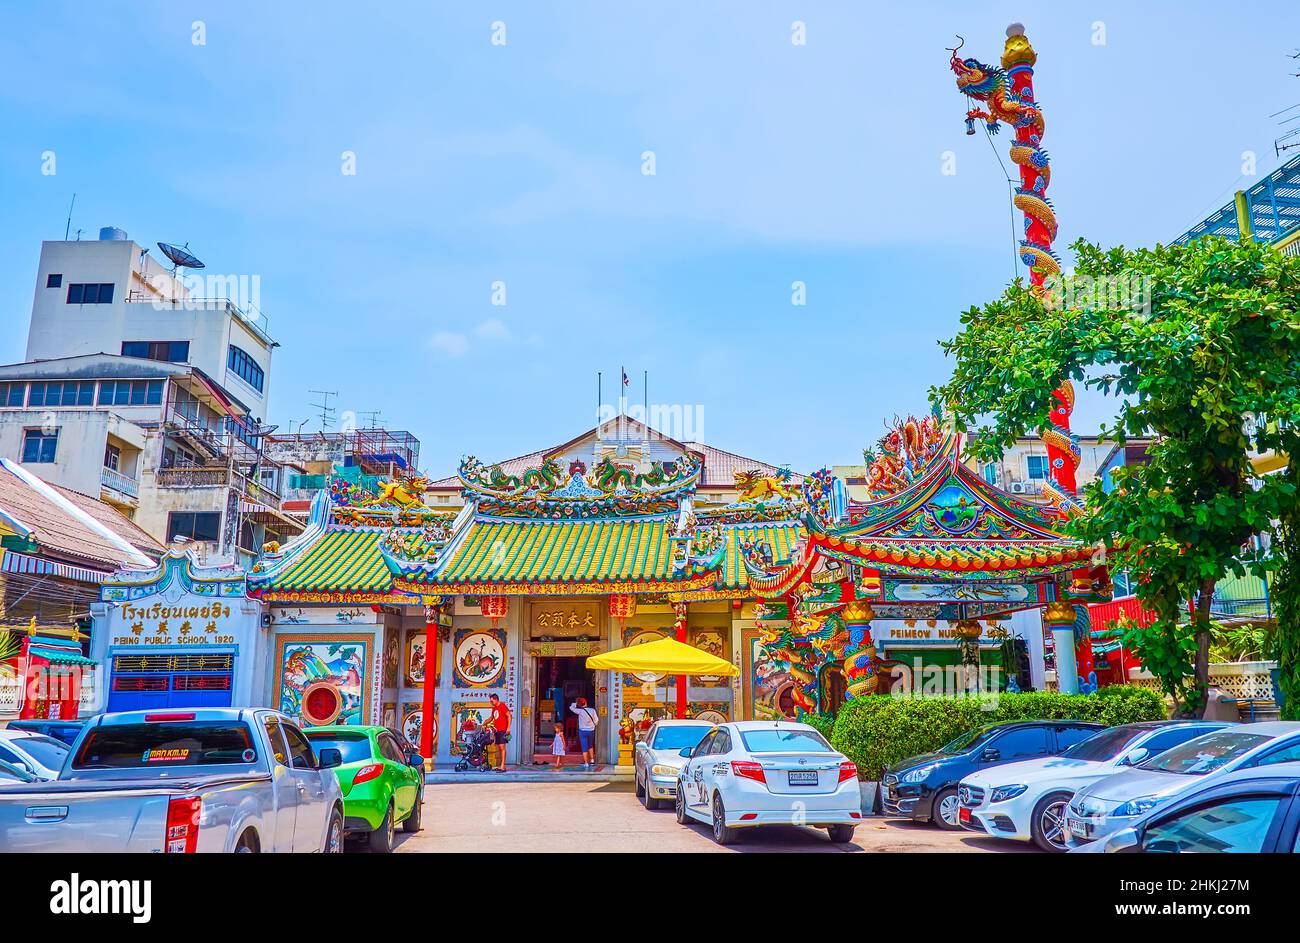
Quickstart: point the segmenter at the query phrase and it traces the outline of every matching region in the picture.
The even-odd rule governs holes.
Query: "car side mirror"
[[[690,758],[693,753],[693,748],[687,747],[683,748],[679,751],[679,756],[683,758]]]
[[[417,753],[412,753],[407,758],[407,762],[411,767],[420,768],[424,766],[424,757]]]
[[[1146,759],[1149,754],[1149,749],[1142,747],[1138,747],[1125,753],[1121,761],[1121,765],[1134,766]]]
[[[320,767],[324,769],[334,768],[342,765],[342,755],[340,750],[336,748],[322,748],[319,752],[318,758]]]
[[[980,757],[982,761],[990,762],[999,760],[1001,755],[999,750],[995,748],[990,747],[984,749]]]
[[[1105,853],[1128,853],[1138,851],[1142,840],[1137,830],[1133,828],[1124,828],[1110,834],[1104,840],[1103,849]]]

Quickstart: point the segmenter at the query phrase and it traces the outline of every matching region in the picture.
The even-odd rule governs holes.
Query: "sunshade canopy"
[[[643,644],[630,646],[587,658],[586,667],[594,669],[606,669],[636,673],[679,675],[736,676],[741,672],[733,663],[671,638],[665,638]]]

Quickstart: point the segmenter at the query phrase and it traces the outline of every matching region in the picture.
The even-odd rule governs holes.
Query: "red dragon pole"
[[[1030,286],[1041,292],[1050,290],[1047,279],[1060,273],[1060,263],[1051,248],[1058,230],[1055,212],[1045,193],[1051,181],[1050,158],[1041,146],[1045,128],[1042,113],[1034,97],[1033,80],[1037,56],[1020,23],[1014,23],[1007,28],[1000,68],[988,66],[972,58],[961,59],[953,48],[950,63],[959,90],[973,100],[986,104],[987,110],[975,107],[966,113],[966,134],[976,134],[975,120],[982,119],[989,134],[997,134],[1003,121],[1016,129],[1009,153],[1019,172],[1020,180],[1013,197],[1014,205],[1023,212],[1025,234],[1019,249],[1020,259],[1030,270]],[[1081,451],[1069,425],[1075,399],[1072,383],[1066,379],[1053,393],[1052,425],[1040,433],[1048,452],[1051,479],[1044,493],[1063,516],[1081,509],[1077,498],[1077,472]],[[1093,669],[1090,635],[1086,625],[1080,625],[1075,638],[1080,637],[1076,665],[1066,666],[1058,643],[1058,677],[1062,691],[1074,687],[1066,673],[1088,680]]]

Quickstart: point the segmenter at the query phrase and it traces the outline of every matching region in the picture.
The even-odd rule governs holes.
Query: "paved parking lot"
[[[724,848],[715,844],[705,825],[679,826],[671,810],[648,812],[634,797],[631,783],[572,783],[489,783],[429,785],[426,790],[423,831],[414,835],[398,834],[398,852],[705,852],[746,851],[851,853],[856,852],[932,852],[1029,851],[1027,846],[890,819],[867,819],[857,830],[853,844],[833,846],[824,831],[793,827],[755,831],[738,843]]]

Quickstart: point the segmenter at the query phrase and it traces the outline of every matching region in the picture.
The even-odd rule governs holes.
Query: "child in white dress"
[[[552,753],[554,760],[554,767],[557,769],[561,766],[562,760],[567,751],[566,745],[561,724],[556,722],[552,748]]]

